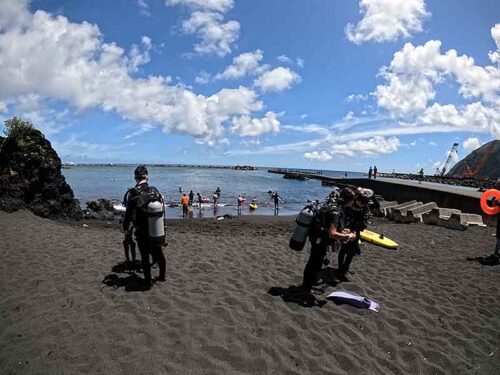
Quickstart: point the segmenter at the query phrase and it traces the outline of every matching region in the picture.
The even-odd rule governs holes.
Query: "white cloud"
[[[491,28],[491,35],[495,42],[497,47],[497,51],[490,51],[489,53],[489,57],[493,64],[500,64],[500,24],[496,24],[495,26]]]
[[[190,8],[197,9],[216,11],[222,13],[226,12],[232,8],[234,4],[234,0],[165,0],[165,4],[168,6],[182,5]]]
[[[149,10],[149,5],[147,1],[148,0],[137,0],[137,4],[140,10],[140,14],[147,17],[151,16],[151,14]]]
[[[182,85],[170,85],[170,77],[152,76],[144,78],[135,78],[131,75],[147,58],[144,51],[131,52],[127,54],[125,50],[113,43],[104,43],[98,27],[88,23],[73,23],[63,16],[54,17],[42,10],[27,16],[20,10],[21,18],[18,22],[11,22],[6,30],[0,33],[0,100],[6,102],[14,98],[33,93],[43,98],[66,101],[78,109],[97,107],[107,111],[114,111],[124,118],[143,123],[147,123],[162,127],[165,133],[178,132],[193,135],[197,142],[212,144],[225,141],[223,124],[230,123],[234,116],[248,115],[263,108],[263,104],[254,90],[241,86],[235,89],[223,89],[210,96],[198,95]],[[147,50],[152,43],[148,38],[142,38],[142,46]],[[0,14],[4,14],[3,10],[6,2],[0,4]]]
[[[144,123],[139,125],[139,130],[137,130],[125,136],[124,139],[129,139],[141,135],[154,129],[154,126],[150,124],[146,123]]]
[[[397,137],[385,138],[380,136],[376,136],[370,139],[362,139],[345,143],[333,144],[328,151],[333,154],[349,156],[363,155],[366,156],[376,156],[382,154],[387,154],[396,152],[401,145],[400,141]]]
[[[266,72],[261,76],[254,81],[255,86],[259,87],[262,91],[267,92],[278,92],[283,91],[290,88],[293,84],[299,82],[301,78],[298,74],[288,68],[284,67],[278,67]]]
[[[304,157],[307,159],[315,161],[326,161],[332,159],[332,155],[325,151],[319,151],[321,152],[315,151],[311,152],[308,152],[304,153]]]
[[[232,20],[224,22],[224,14],[234,6],[233,0],[165,0],[165,6],[173,6],[180,5],[188,7],[191,12],[190,17],[182,22],[182,28],[183,32],[189,35],[196,35],[202,40],[194,45],[194,51],[199,54],[212,54],[221,57],[231,53],[233,45],[239,37],[240,24],[236,21]]]
[[[301,119],[306,119],[308,116],[308,114],[303,114],[301,115],[300,116]]]
[[[290,64],[294,61],[292,59],[287,56],[283,54],[277,57],[277,59],[281,62],[288,64]]]
[[[409,145],[413,147],[416,146],[417,142],[418,141],[412,141]]]
[[[297,66],[300,66],[298,67],[303,68],[304,66],[304,61],[305,63],[304,59],[300,58],[297,58],[296,60]]]
[[[62,160],[71,161],[80,159],[81,160],[95,160],[104,155],[111,160],[115,160],[120,157],[133,152],[132,146],[134,145],[133,143],[117,145],[110,144],[94,143],[81,140],[77,135],[71,135],[70,138],[62,142],[55,141],[51,143]]]
[[[437,146],[437,143],[433,141],[429,141],[428,145],[429,144],[431,146]]]
[[[51,136],[58,133],[66,129],[71,125],[67,117],[69,110],[55,110],[46,105],[46,100],[39,95],[31,93],[29,94],[17,96],[16,98],[7,100],[4,104],[5,105],[4,112],[8,111],[10,106],[10,112],[15,114],[20,117],[33,123],[37,129],[41,131],[47,136]]]
[[[211,75],[205,71],[201,71],[195,78],[195,82],[198,84],[205,84],[209,83],[211,79]]]
[[[296,126],[294,125],[286,125],[282,126],[283,129],[292,131],[308,133],[315,133],[324,135],[328,135],[331,133],[328,129],[321,125],[313,124],[307,124],[305,125]]]
[[[240,78],[248,74],[259,74],[264,68],[259,64],[263,57],[263,52],[260,50],[254,50],[256,51],[243,53],[234,58],[232,64],[227,67],[224,72],[216,75],[214,79],[235,79]]]
[[[259,119],[248,116],[244,116],[233,118],[232,123],[232,131],[239,134],[241,136],[247,136],[256,137],[266,133],[275,133],[279,132],[280,128],[280,123],[277,117],[277,115],[273,112],[270,111],[266,113],[264,118]]]
[[[410,43],[406,43],[402,50],[395,53],[389,67],[385,67],[380,70],[380,76],[386,80],[386,85],[378,85],[374,93],[379,106],[389,111],[392,116],[408,123],[453,127],[457,130],[470,131],[489,132],[496,137],[500,137],[500,71],[498,67],[490,66],[477,66],[472,58],[465,55],[459,56],[455,50],[450,50],[442,55],[440,51],[441,41],[432,40],[421,46],[414,46]],[[459,94],[465,99],[474,99],[480,101],[462,106],[434,104],[427,106],[436,96],[434,85],[444,82],[448,79],[453,79],[459,86]]]
[[[345,98],[346,102],[363,101],[367,100],[368,99],[368,95],[358,94],[351,94]]]
[[[422,26],[424,19],[430,14],[426,11],[424,0],[360,0],[360,12],[364,17],[355,25],[349,23],[345,30],[348,40],[357,44],[367,41],[381,42],[388,41],[393,41],[401,37],[410,37],[413,33],[422,31]]]
[[[470,153],[471,152],[478,148],[482,145],[480,141],[477,137],[468,137],[463,143],[463,147],[466,151]]]
[[[3,31],[11,27],[15,26],[20,27],[26,25],[29,21],[31,16],[28,10],[28,0],[2,0],[0,15],[0,31]]]

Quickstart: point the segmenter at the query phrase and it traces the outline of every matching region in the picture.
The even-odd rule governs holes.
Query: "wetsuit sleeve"
[[[340,214],[337,212],[331,212],[330,217],[330,225],[335,225],[336,229],[340,231],[344,228],[340,228],[339,229],[341,220],[340,219]]]

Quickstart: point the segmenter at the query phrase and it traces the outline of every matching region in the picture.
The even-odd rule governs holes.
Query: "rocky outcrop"
[[[83,218],[82,212],[71,188],[66,182],[64,177],[61,173],[61,161],[51,144],[40,131],[33,128],[30,124],[14,118],[18,123],[11,127],[6,138],[0,137],[0,210],[10,212],[25,208],[42,217],[53,219],[69,219],[78,220]]]
[[[91,201],[87,202],[87,208],[83,212],[85,219],[108,220],[114,220],[115,216],[113,203],[109,200],[105,199],[99,199],[96,201]]]

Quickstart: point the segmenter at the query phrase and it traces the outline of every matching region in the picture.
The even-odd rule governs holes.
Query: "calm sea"
[[[277,191],[282,198],[279,215],[294,215],[306,204],[307,200],[323,199],[332,189],[322,186],[319,180],[298,181],[285,179],[280,175],[267,172],[268,168],[261,168],[255,171],[240,171],[228,169],[179,167],[165,166],[148,166],[150,184],[156,186],[166,198],[168,204],[179,204],[182,195],[179,191],[179,185],[186,194],[192,189],[195,194],[198,192],[211,198],[216,188],[220,186],[221,192],[220,203],[224,206],[215,208],[207,205],[201,209],[194,208],[193,217],[209,217],[220,215],[237,213],[236,202],[240,193],[247,199],[241,214],[273,215],[275,211],[268,191]],[[133,172],[136,166],[76,166],[72,168],[62,170],[63,174],[84,208],[87,201],[103,198],[121,201],[126,190],[134,186]],[[167,208],[167,217],[176,218],[182,216],[181,208]],[[324,176],[339,176],[344,172],[338,171],[322,171]],[[257,201],[258,206],[257,210],[249,210],[248,204],[253,198]],[[360,173],[348,172],[350,177],[361,177]]]

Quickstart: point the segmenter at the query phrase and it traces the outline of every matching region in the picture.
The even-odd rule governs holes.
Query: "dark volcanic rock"
[[[29,127],[24,127],[11,132],[6,138],[0,137],[0,209],[9,212],[24,208],[28,209],[38,216],[53,219],[70,219],[79,220],[83,218],[82,212],[70,186],[66,182],[64,177],[61,173],[61,161],[51,144],[40,131]]]
[[[87,219],[108,220],[114,220],[115,216],[114,212],[113,203],[109,200],[103,199],[99,199],[96,201],[91,201],[87,202],[87,208],[83,212],[85,218]]]

